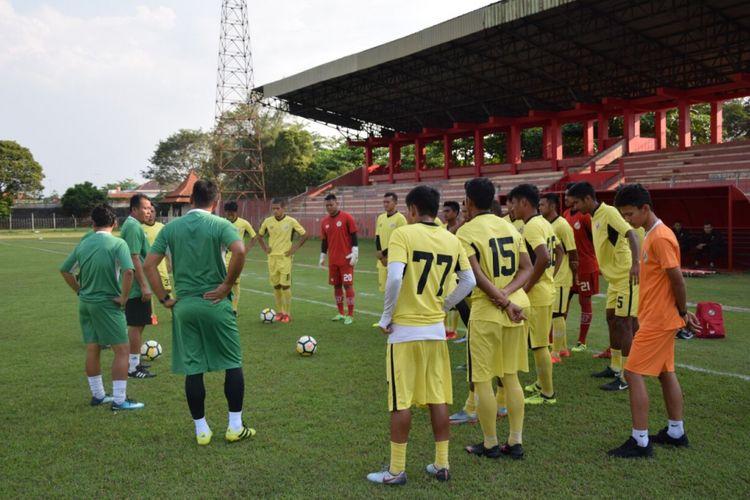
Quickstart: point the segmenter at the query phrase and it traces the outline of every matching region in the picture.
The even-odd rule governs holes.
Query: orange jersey
[[[671,229],[658,220],[656,224],[647,232],[642,246],[640,258],[640,284],[639,299],[640,307],[638,318],[641,331],[656,331],[675,330],[684,326],[684,322],[678,312],[675,298],[670,281],[665,270],[680,267],[680,252],[679,245],[674,234]]]

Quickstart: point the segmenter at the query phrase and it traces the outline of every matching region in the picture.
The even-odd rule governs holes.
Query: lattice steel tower
[[[258,125],[259,96],[253,92],[254,80],[246,0],[222,0],[222,10],[215,110],[215,133],[218,162],[218,173],[224,199],[260,198],[265,200],[265,182],[260,133]]]

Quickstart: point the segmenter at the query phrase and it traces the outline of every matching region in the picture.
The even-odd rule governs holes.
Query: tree
[[[128,190],[132,190],[136,189],[139,185],[136,181],[130,178],[115,182],[104,185],[103,189],[104,191],[115,190],[119,189],[124,191]]]
[[[66,215],[72,215],[76,217],[88,217],[94,206],[106,202],[106,194],[91,183],[87,182],[77,184],[70,188],[68,188],[61,198],[61,202],[63,210]]]
[[[745,98],[735,99],[724,103],[723,110],[723,115],[724,121],[723,132],[724,140],[730,141],[746,139],[750,139],[750,98]]]
[[[188,174],[190,170],[194,170],[199,177],[212,177],[213,170],[211,166],[211,145],[210,134],[201,130],[182,129],[160,142],[149,161],[150,165],[141,172],[145,178],[156,181],[165,186],[181,182]]]
[[[42,167],[33,157],[30,150],[13,141],[0,140],[0,216],[8,215],[14,200],[21,195],[37,195],[43,188],[42,181],[44,177]]]

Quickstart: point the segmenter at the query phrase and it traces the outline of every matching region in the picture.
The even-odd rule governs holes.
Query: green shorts
[[[79,317],[81,328],[83,341],[87,344],[112,345],[128,343],[127,325],[124,312],[120,306],[113,301],[105,302],[87,302],[79,301]]]
[[[178,374],[191,375],[241,367],[241,350],[237,325],[230,299],[225,299],[216,304],[199,297],[186,297],[178,300],[173,309],[172,362],[172,371]]]

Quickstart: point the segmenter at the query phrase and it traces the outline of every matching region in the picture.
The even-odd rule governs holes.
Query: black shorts
[[[127,301],[125,309],[126,321],[128,326],[141,326],[150,325],[152,322],[151,318],[152,312],[151,301],[143,302],[140,297],[136,298],[132,298]]]

